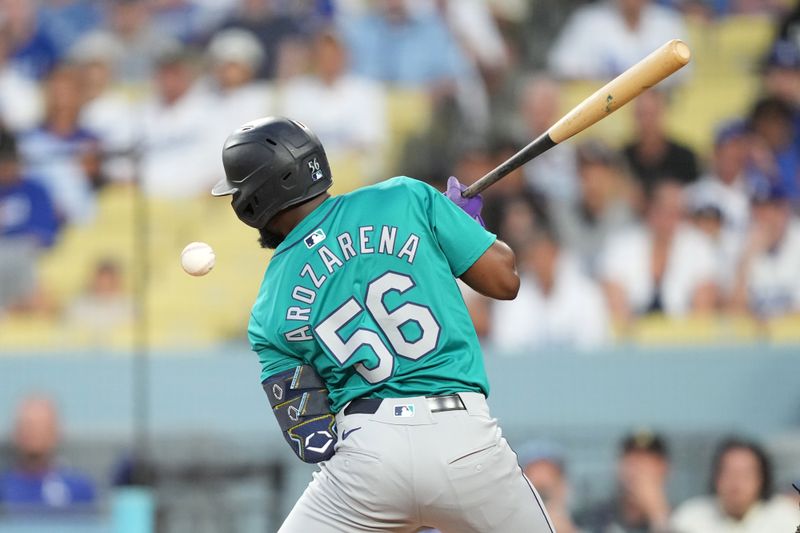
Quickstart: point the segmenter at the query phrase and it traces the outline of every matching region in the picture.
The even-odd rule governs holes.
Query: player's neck
[[[299,223],[331,196],[327,193],[323,193],[306,202],[295,207],[282,212],[276,215],[273,226],[278,233],[284,236],[288,235]]]

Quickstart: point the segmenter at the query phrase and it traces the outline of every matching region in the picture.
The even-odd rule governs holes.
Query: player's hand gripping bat
[[[655,85],[681,68],[689,62],[691,54],[689,47],[681,40],[675,39],[668,42],[611,81],[572,109],[544,133],[517,153],[466,189],[462,194],[465,198],[471,198],[519,167],[563,141],[586,129],[627,103],[647,89]]]

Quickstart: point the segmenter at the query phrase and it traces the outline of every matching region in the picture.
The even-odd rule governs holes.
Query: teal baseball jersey
[[[252,311],[248,334],[253,350],[258,354],[262,369],[261,380],[304,363],[313,366],[326,383],[333,412],[338,412],[349,400],[365,397],[387,398],[472,392],[489,393],[479,342],[455,278],[461,275],[489,248],[496,238],[434,188],[411,178],[399,177],[343,195],[327,199],[296,226],[274,252]]]

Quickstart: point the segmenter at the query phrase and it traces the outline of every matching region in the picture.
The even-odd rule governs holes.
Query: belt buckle
[[[460,410],[466,409],[465,405],[458,394],[450,394],[452,395],[428,397],[427,398],[431,413],[438,412]]]

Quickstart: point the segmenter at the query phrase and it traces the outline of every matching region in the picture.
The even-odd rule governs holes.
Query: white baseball
[[[193,276],[202,276],[211,271],[215,264],[215,254],[210,245],[202,242],[191,242],[183,250],[181,254],[181,264],[184,271]]]

